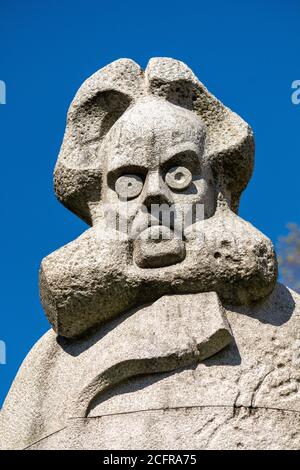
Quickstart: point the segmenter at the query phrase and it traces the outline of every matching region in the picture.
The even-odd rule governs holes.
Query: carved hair
[[[188,109],[198,115],[205,122],[207,133],[204,156],[211,165],[219,194],[227,200],[232,210],[237,212],[241,193],[246,186],[252,174],[254,149],[252,130],[239,116],[226,107],[209,92],[186,65],[179,61],[167,58],[152,58],[144,71],[134,61],[127,59],[120,59],[99,70],[83,83],[69,108],[65,135],[54,173],[55,191],[58,198],[65,206],[88,223],[92,223],[90,209],[90,204],[100,203],[101,195],[102,161],[98,154],[98,150],[103,138],[122,114],[142,97],[152,95]]]

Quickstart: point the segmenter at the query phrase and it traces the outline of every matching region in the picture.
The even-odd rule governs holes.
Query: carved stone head
[[[252,303],[269,294],[273,289],[277,274],[276,260],[271,242],[249,224],[237,216],[240,195],[250,179],[253,167],[253,138],[251,130],[245,122],[211,95],[185,64],[172,59],[152,58],[144,71],[132,60],[121,59],[98,71],[81,86],[70,107],[66,132],[55,170],[55,188],[59,201],[92,226],[78,239],[44,259],[41,269],[41,295],[43,306],[55,330],[66,336],[76,336],[129,308],[151,301],[165,294],[216,291],[224,302],[237,303]],[[113,214],[114,226],[106,220]]]
[[[206,133],[205,124],[195,113],[155,97],[150,96],[141,99],[124,113],[108,132],[103,141],[98,153],[104,157],[102,199],[107,205],[107,211],[116,209],[117,228],[128,234],[128,238],[133,240],[133,256],[138,266],[147,268],[160,267],[182,261],[185,256],[185,239],[189,237],[189,226],[181,227],[184,215],[191,214],[191,223],[198,207],[203,207],[205,218],[214,215],[216,204],[216,194],[211,167],[203,157]]]

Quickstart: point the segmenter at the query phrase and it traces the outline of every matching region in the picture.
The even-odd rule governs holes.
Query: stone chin
[[[155,268],[168,266],[182,262],[186,256],[185,242],[179,237],[177,237],[173,231],[167,227],[163,226],[153,226],[143,231],[133,243],[133,260],[138,267],[143,268]]]

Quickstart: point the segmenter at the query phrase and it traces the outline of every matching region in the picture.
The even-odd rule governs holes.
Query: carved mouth
[[[154,225],[152,225],[140,232],[138,239],[145,241],[151,241],[155,243],[159,243],[168,240],[172,240],[174,237],[174,233],[172,229],[166,226],[158,224]]]
[[[165,230],[166,228],[170,233],[174,232],[174,214],[170,213],[169,217],[167,219],[167,224],[159,218],[155,217],[151,213],[144,214],[143,212],[139,212],[135,217],[131,225],[130,230],[130,239],[135,240],[141,238],[145,239],[150,237],[154,240],[158,235],[155,231],[157,226],[162,227],[162,238],[165,239],[169,238],[173,238],[173,236],[169,236]],[[153,229],[153,233],[151,236],[151,229]]]
[[[167,227],[162,225],[154,225],[142,231],[139,236],[134,242],[134,253],[133,255],[134,261],[140,268],[154,268],[167,266],[178,263],[184,260],[186,255],[185,244],[183,240],[176,237],[174,232]]]

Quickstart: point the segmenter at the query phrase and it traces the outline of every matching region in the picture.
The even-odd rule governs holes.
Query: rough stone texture
[[[244,121],[214,98],[183,63],[172,59],[151,59],[144,73],[135,62],[125,59],[116,61],[95,74],[82,85],[70,107],[67,128],[55,171],[55,186],[58,197],[69,208],[92,225],[82,236],[45,258],[41,266],[40,283],[41,301],[50,322],[57,333],[67,337],[76,337],[131,308],[155,300],[165,294],[216,291],[222,300],[234,304],[252,303],[263,298],[273,290],[277,276],[277,265],[271,241],[236,215],[239,197],[251,174],[253,163],[253,141],[251,129]],[[161,224],[159,230],[162,238],[169,239],[159,243],[146,239],[148,227],[159,223],[150,210],[154,204],[174,207],[176,220],[184,219],[184,207],[204,206],[204,220],[197,220],[200,236],[193,231],[196,221],[185,227],[180,241],[169,236],[169,231]],[[174,186],[174,171],[178,176],[190,175],[181,188]],[[110,213],[116,212],[117,226],[109,224],[105,209],[108,205]]]
[[[26,358],[12,386],[0,415],[0,448],[115,449],[151,449],[299,448],[300,384],[299,296],[277,283],[277,264],[272,242],[237,214],[240,196],[251,176],[253,165],[253,136],[249,126],[208,92],[185,64],[172,59],[152,58],[144,72],[131,60],[121,59],[100,70],[83,84],[70,106],[65,136],[55,170],[55,191],[62,203],[91,225],[80,237],[46,257],[41,263],[40,278],[41,301],[53,329],[41,338]],[[182,227],[178,223],[186,218],[186,207],[191,218]],[[157,213],[152,210],[155,205],[161,207]]]
[[[272,243],[250,224],[244,221],[231,212],[220,210],[214,216],[201,222],[201,238],[190,238],[186,246],[186,257],[182,262],[157,269],[143,269],[136,264],[130,255],[131,244],[104,238],[108,231],[101,237],[97,228],[90,228],[76,240],[51,254],[42,261],[40,284],[43,305],[55,332],[67,337],[74,337],[97,325],[102,323],[128,309],[154,300],[165,294],[172,293],[185,293],[215,290],[225,302],[235,304],[248,303],[267,295],[273,288],[277,273]],[[170,254],[174,254],[174,247],[170,242]],[[136,255],[141,253],[138,245]]]
[[[242,408],[234,410],[230,407],[221,407],[200,407],[152,410],[127,414],[100,417],[95,419],[75,420],[68,427],[29,447],[30,450],[61,449],[105,449],[115,450],[122,449],[133,450],[137,449],[152,450],[170,449],[175,450],[195,449],[202,450],[246,450],[278,450],[282,449],[299,450],[300,419],[298,414],[293,412],[277,410],[256,409],[252,411]]]
[[[190,448],[207,449],[281,449],[297,449],[300,445],[300,297],[279,283],[270,297],[255,307],[226,307],[226,313],[234,339],[228,346],[201,363],[178,368],[174,371],[136,376],[134,366],[131,370],[132,376],[118,384],[120,376],[109,373],[108,378],[115,377],[116,383],[100,392],[92,386],[103,369],[103,364],[121,356],[125,359],[136,346],[140,337],[137,333],[138,319],[155,311],[160,319],[164,317],[162,306],[166,304],[166,296],[147,308],[107,324],[104,329],[80,341],[58,338],[51,330],[37,343],[24,362],[5,404],[1,417],[1,448],[60,449],[186,449]],[[190,312],[181,310],[182,320],[174,324],[175,312],[160,325],[164,336],[164,328],[170,326],[172,335],[167,336],[174,346],[178,342],[173,332],[178,329],[180,346],[188,345],[189,332],[196,332],[195,323],[191,321],[186,332]],[[154,355],[167,345],[156,339],[151,345]],[[216,320],[215,327],[223,320],[214,310],[206,313]],[[126,328],[134,342],[132,346],[123,335]],[[121,331],[123,340],[116,345],[115,339]],[[191,296],[183,296],[188,309]],[[196,295],[198,304],[201,297],[209,294]],[[192,312],[191,318],[197,317],[197,311]],[[148,334],[140,329],[143,338]],[[174,296],[177,302],[181,296]],[[167,301],[173,302],[172,295]],[[141,346],[135,357],[142,351]]]
[[[149,95],[192,111],[202,119],[207,131],[205,150],[205,159],[211,162],[218,177],[218,184],[224,191],[228,190],[232,192],[232,209],[237,210],[240,194],[248,182],[253,169],[253,138],[251,129],[240,117],[227,108],[210,93],[187,66],[181,62],[170,58],[152,58],[144,72],[137,63],[129,59],[120,59],[101,69],[84,82],[73,100],[68,113],[67,128],[55,172],[55,187],[58,198],[70,209],[89,223],[98,216],[99,202],[101,198],[101,186],[103,161],[99,152],[104,137],[126,110],[133,106],[141,98]]]
[[[139,375],[178,369],[181,366],[199,362],[218,352],[230,343],[232,337],[222,308],[215,293],[163,297],[153,304],[134,312],[127,313],[126,318],[106,326],[105,330],[80,343],[74,343],[59,339],[52,333],[46,335],[30,356],[29,363],[25,361],[22,372],[16,379],[14,386],[17,393],[11,392],[12,402],[7,402],[1,418],[6,421],[6,415],[17,408],[23,410],[15,427],[10,424],[5,431],[5,437],[16,446],[24,447],[46,433],[53,432],[67,424],[69,418],[86,417],[100,395],[125,380]],[[32,367],[34,363],[35,367],[36,381],[32,383]],[[34,396],[37,400],[35,407],[27,406]],[[44,391],[37,397],[37,390]],[[48,383],[46,392],[44,379]],[[64,396],[67,390],[69,397]],[[35,415],[39,409],[39,416]]]

